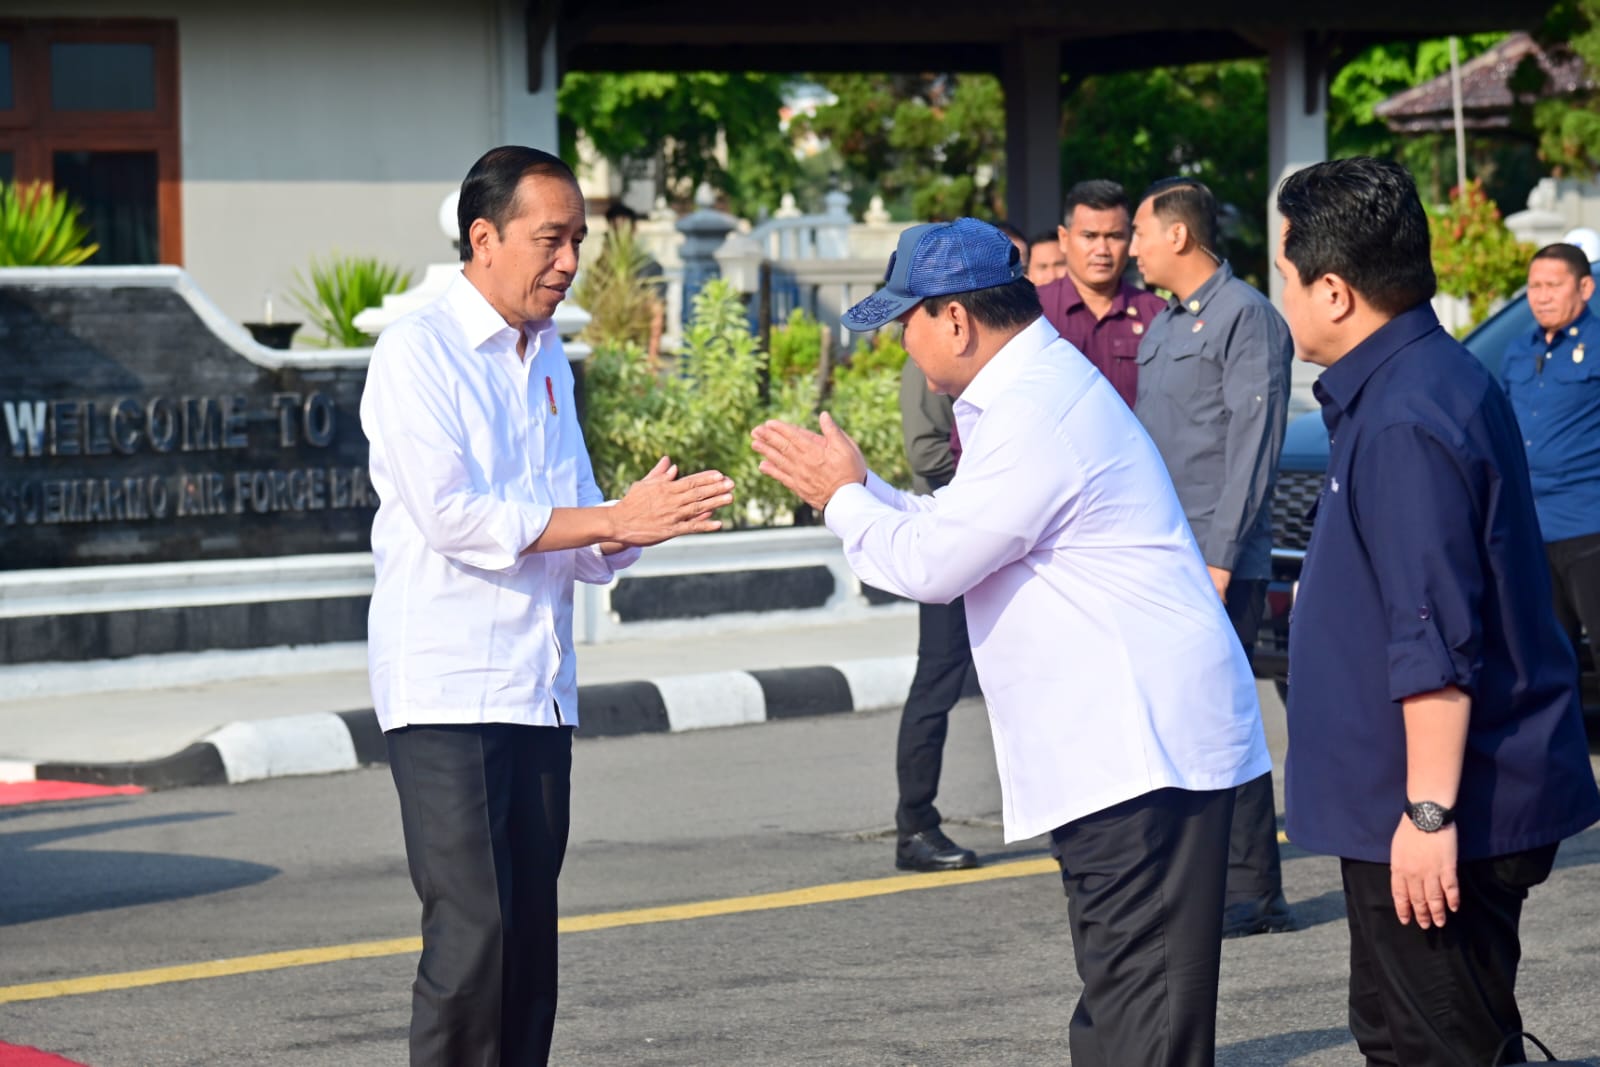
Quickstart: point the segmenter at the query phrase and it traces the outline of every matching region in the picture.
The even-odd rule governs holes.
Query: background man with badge
[[[1541,248],[1530,262],[1527,298],[1537,326],[1510,345],[1501,368],[1501,383],[1511,402],[1523,435],[1538,516],[1549,564],[1557,616],[1577,651],[1581,627],[1587,630],[1590,649],[1600,648],[1600,366],[1600,323],[1587,307],[1596,287],[1588,258],[1576,244],[1558,243]]]

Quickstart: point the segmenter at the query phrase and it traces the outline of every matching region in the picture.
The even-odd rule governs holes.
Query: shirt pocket
[[[1215,362],[1208,354],[1203,341],[1187,337],[1166,341],[1153,351],[1139,350],[1140,378],[1148,378],[1152,387],[1177,403],[1199,421],[1207,422],[1214,395],[1220,393],[1220,379]]]
[[[1576,350],[1554,354],[1547,362],[1544,373],[1559,382],[1585,382],[1594,380],[1596,376],[1596,362],[1600,360],[1600,349],[1594,355],[1585,352],[1582,361],[1574,360]]]
[[[1511,385],[1521,385],[1532,381],[1536,374],[1536,362],[1543,358],[1542,353],[1535,355],[1529,354],[1508,356],[1504,364],[1502,371],[1505,381]]]

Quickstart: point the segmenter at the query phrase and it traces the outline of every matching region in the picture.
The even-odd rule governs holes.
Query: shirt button
[[[1428,606],[1424,605],[1419,608],[1419,618],[1422,620],[1427,620],[1431,618],[1431,612]]]

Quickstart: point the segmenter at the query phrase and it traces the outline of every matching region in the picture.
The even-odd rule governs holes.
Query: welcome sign
[[[70,270],[52,285],[9,284],[0,276],[0,569],[248,557],[366,550],[377,498],[367,478],[367,444],[359,425],[359,400],[366,369],[359,359],[340,365],[308,360],[271,367],[249,358],[251,347],[224,340],[172,283],[177,271],[152,271],[152,285],[68,285]]]

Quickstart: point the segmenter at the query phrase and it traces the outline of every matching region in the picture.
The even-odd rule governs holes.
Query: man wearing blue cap
[[[964,455],[953,481],[929,497],[900,492],[868,472],[858,448],[825,413],[820,434],[772,421],[752,433],[762,469],[821,511],[861,580],[917,601],[943,603],[964,595],[974,656],[991,720],[1009,842],[1049,833],[1060,851],[1077,967],[1084,988],[1068,1029],[1074,1065],[1208,1065],[1213,1062],[1222,909],[1234,788],[1266,772],[1269,765],[1253,680],[1156,448],[1110,383],[1042,318],[1037,294],[1005,236],[985,222],[964,219],[909,228],[900,239],[883,288],[844,314],[845,325],[862,332],[901,322],[907,351],[935,390],[951,396]]]

